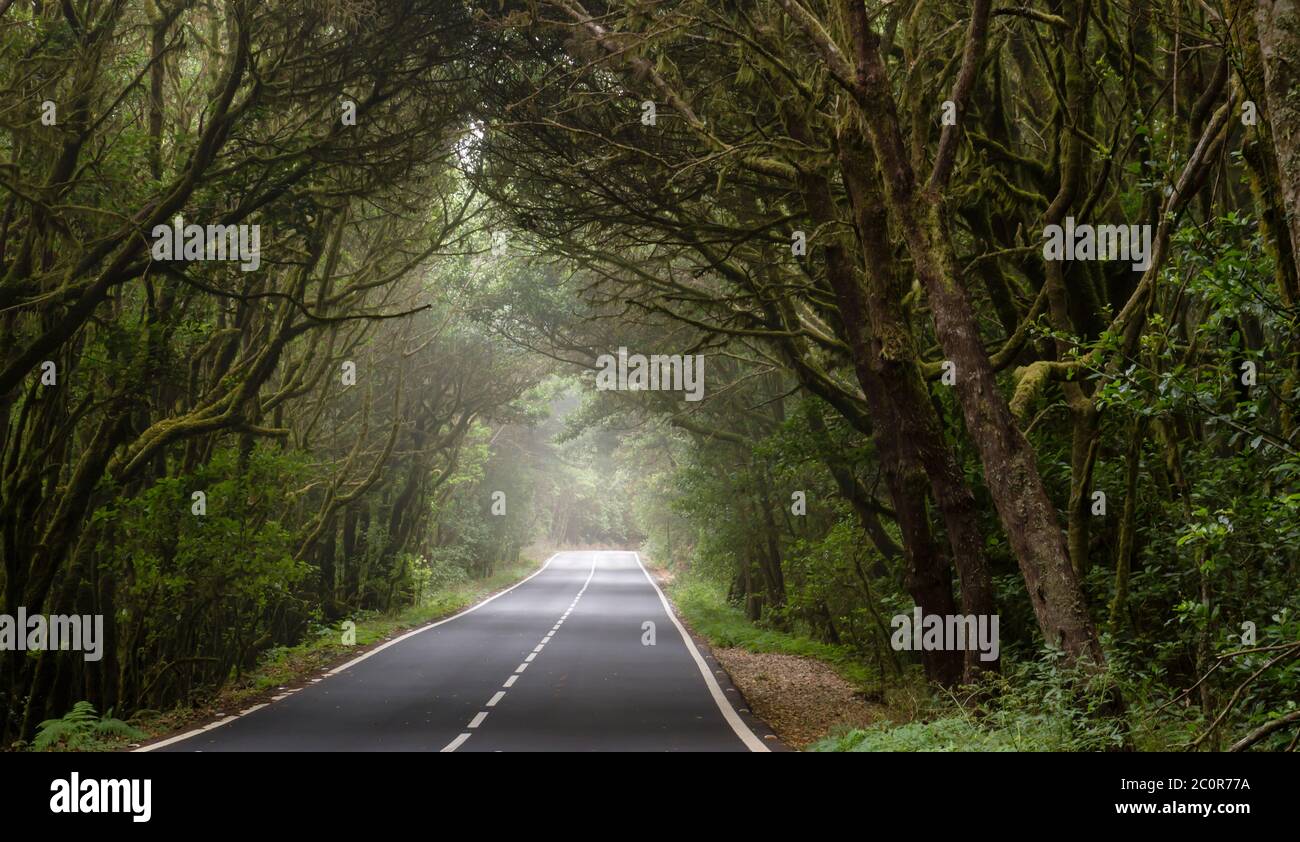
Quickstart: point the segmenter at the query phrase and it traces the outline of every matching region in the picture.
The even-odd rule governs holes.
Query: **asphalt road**
[[[260,708],[141,749],[173,751],[723,751],[767,750],[729,703],[708,666],[667,609],[666,601],[632,552],[566,552],[555,555],[532,577],[463,613],[401,637]],[[654,624],[654,645],[646,645],[646,622]]]

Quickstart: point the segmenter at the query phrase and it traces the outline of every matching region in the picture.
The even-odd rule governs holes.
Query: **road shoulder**
[[[656,581],[673,602],[674,609],[707,659],[719,681],[729,688],[727,698],[734,699],[749,721],[761,722],[764,734],[775,735],[766,741],[773,750],[799,751],[805,749],[832,733],[866,726],[891,717],[887,707],[870,698],[863,690],[861,682],[843,674],[845,664],[836,665],[810,655],[751,650],[739,645],[719,645],[706,637],[691,622],[691,612],[684,610],[673,597],[673,576],[667,569],[647,565]]]
[[[722,690],[724,697],[744,723],[764,744],[772,752],[794,751],[770,725],[754,712],[742,688],[738,687],[722,661],[718,657],[711,643],[692,628],[686,617],[673,600],[667,588],[671,583],[671,577],[665,569],[654,565],[646,559],[642,559],[644,568],[651,577],[669,603],[672,611],[688,634]]]

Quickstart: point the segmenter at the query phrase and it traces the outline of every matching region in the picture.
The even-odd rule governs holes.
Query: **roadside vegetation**
[[[120,749],[245,709],[290,686],[295,686],[364,652],[367,648],[425,624],[449,617],[520,581],[538,569],[544,558],[541,551],[531,547],[517,562],[503,564],[486,578],[475,578],[453,573],[446,577],[456,580],[435,586],[423,596],[420,602],[390,613],[364,611],[349,619],[353,626],[345,630],[342,624],[313,628],[301,643],[267,650],[253,669],[226,684],[213,698],[169,711],[138,710],[128,723],[112,717],[111,711],[100,718],[88,702],[79,702],[66,716],[40,723],[29,749],[37,751],[60,750],[102,751]],[[344,643],[345,631],[351,635],[352,641]]]
[[[103,659],[72,651],[0,650],[0,745],[91,745],[153,712],[224,709],[331,659],[340,621],[361,617],[364,641],[448,609],[518,572],[529,544],[638,546],[682,577],[678,598],[703,633],[758,653],[811,655],[902,716],[827,736],[822,748],[1297,750],[1300,745],[1300,125],[1300,16],[1295,3],[867,0],[469,0],[87,1],[0,3],[0,612],[103,617]],[[255,262],[162,255],[158,231],[189,223],[261,231]],[[895,636],[896,617],[997,619],[996,651]],[[693,384],[625,375],[627,359],[675,361]]]
[[[817,659],[833,667],[837,674],[864,690],[869,690],[877,676],[876,671],[862,661],[860,654],[848,649],[789,632],[760,627],[748,620],[738,606],[727,601],[724,590],[714,583],[703,580],[677,580],[668,590],[668,595],[688,626],[717,647],[736,647],[758,653],[777,653]]]

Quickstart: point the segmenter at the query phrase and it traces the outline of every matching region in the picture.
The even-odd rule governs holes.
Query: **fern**
[[[77,750],[91,746],[104,738],[142,739],[147,735],[123,721],[113,717],[111,708],[101,717],[89,701],[81,701],[76,703],[70,711],[61,718],[46,720],[38,724],[37,732],[32,744],[33,751],[46,751],[58,748],[65,750]]]

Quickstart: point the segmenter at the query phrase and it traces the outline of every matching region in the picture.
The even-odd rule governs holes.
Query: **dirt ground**
[[[740,649],[713,648],[714,654],[749,704],[752,711],[769,725],[787,745],[801,750],[836,727],[861,727],[883,718],[886,710],[881,705],[865,701],[852,686],[825,663],[811,658],[776,653],[755,653]]]

